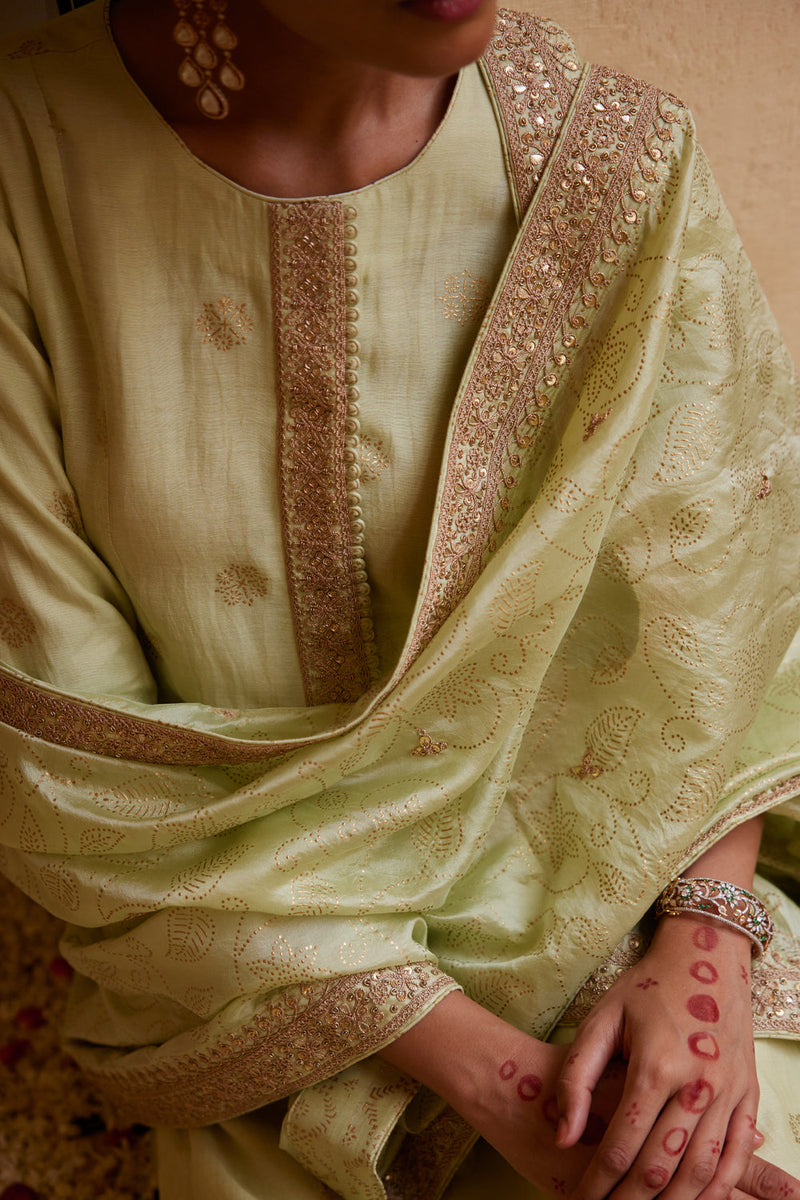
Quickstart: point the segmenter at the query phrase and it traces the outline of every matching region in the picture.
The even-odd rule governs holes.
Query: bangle
[[[678,916],[684,913],[693,913],[709,917],[737,930],[749,937],[753,944],[752,953],[761,955],[769,945],[774,933],[774,927],[770,914],[758,898],[749,891],[726,882],[714,879],[679,877],[662,892],[656,903],[655,911],[657,916]]]

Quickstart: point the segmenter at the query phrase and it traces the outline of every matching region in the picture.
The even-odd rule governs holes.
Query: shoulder
[[[558,185],[575,205],[596,207],[595,197],[623,186],[631,193],[626,211],[632,223],[645,196],[662,209],[668,206],[677,186],[683,187],[692,174],[696,150],[692,116],[678,98],[618,69],[588,62],[581,57],[570,35],[554,23],[529,14],[500,9],[494,36],[483,59],[484,73],[494,98],[507,150],[507,156],[522,212],[528,208],[541,181],[559,171]]]
[[[16,104],[23,104],[26,96],[45,87],[50,79],[69,75],[74,79],[80,77],[84,52],[107,39],[104,0],[95,0],[95,2],[24,32],[5,34],[0,40],[0,92]]]
[[[670,119],[693,129],[691,114],[681,99],[651,82],[633,76],[615,66],[587,61],[580,52],[572,35],[557,23],[530,13],[500,8],[494,36],[487,51],[487,59],[496,58],[508,77],[516,71],[527,73],[534,83],[539,75],[542,89],[557,87],[562,82],[574,95],[583,82],[591,79],[602,92],[603,86],[610,92],[624,92],[631,98],[635,95],[657,97],[661,107],[670,110]]]

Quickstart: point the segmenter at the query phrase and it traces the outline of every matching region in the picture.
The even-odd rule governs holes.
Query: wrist
[[[712,950],[724,960],[749,968],[753,943],[743,931],[724,924],[710,917],[690,912],[682,912],[675,915],[660,916],[650,948],[669,955],[682,954],[698,955],[707,953]]]
[[[548,1083],[555,1078],[559,1061],[556,1049],[521,1032],[458,991],[447,995],[414,1026],[381,1051],[379,1055],[432,1090],[473,1123],[479,1122],[481,1113],[494,1104],[495,1084],[502,1084],[507,1064],[513,1062],[522,1076],[546,1077]]]

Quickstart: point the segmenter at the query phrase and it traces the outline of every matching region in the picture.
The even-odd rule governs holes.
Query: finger
[[[677,1159],[656,1145],[653,1138],[664,1104],[669,1098],[671,1087],[661,1062],[639,1069],[632,1062],[628,1069],[628,1079],[617,1107],[591,1161],[573,1194],[573,1200],[602,1200],[627,1176],[646,1144],[650,1142],[647,1162],[641,1160],[636,1189],[630,1196],[649,1196],[662,1189],[670,1179],[677,1165]],[[644,1184],[644,1176],[652,1162],[658,1169],[651,1176],[658,1184]],[[691,1115],[685,1119],[687,1138],[698,1117]]]
[[[751,1093],[736,1108],[730,1118],[718,1167],[713,1177],[701,1194],[703,1200],[727,1200],[732,1189],[739,1184],[747,1168],[752,1155],[754,1134],[756,1130],[755,1119],[758,1096]]]
[[[619,1030],[617,1021],[612,1017],[598,1016],[583,1025],[576,1036],[556,1084],[559,1118],[555,1144],[563,1150],[577,1143],[585,1131],[593,1093],[605,1069],[618,1052]]]
[[[800,1196],[800,1180],[771,1163],[754,1155],[751,1155],[740,1178],[737,1182],[737,1188],[760,1200],[798,1200]]]

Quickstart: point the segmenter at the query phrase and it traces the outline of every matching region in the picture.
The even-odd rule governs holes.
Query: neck
[[[283,25],[257,4],[240,4],[236,11],[239,41],[235,59],[247,77],[247,96],[234,116],[243,121],[268,122],[289,138],[299,138],[320,148],[335,146],[338,154],[351,145],[358,148],[373,133],[417,142],[418,148],[428,140],[442,118],[452,87],[452,80],[402,75],[378,67],[333,56]]]
[[[176,79],[182,51],[172,37],[178,14],[173,0],[113,0],[112,31],[127,69],[153,104],[196,156],[236,182],[267,195],[292,197],[330,194],[358,189],[403,167],[417,155],[441,123],[452,89],[454,79],[406,76],[363,63],[336,58],[285,27],[254,0],[239,0],[228,18],[239,41],[231,58],[246,79],[244,90],[229,92],[229,115],[222,120],[210,120],[198,111],[195,92]]]

